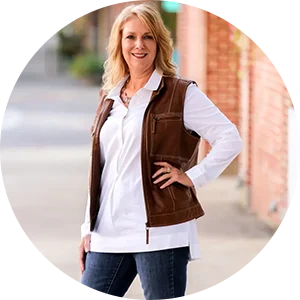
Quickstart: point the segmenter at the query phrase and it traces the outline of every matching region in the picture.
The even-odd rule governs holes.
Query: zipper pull
[[[149,228],[147,223],[145,224],[146,226],[146,243],[148,246],[149,242]]]
[[[155,117],[153,117],[152,128],[152,133],[154,134],[155,133],[156,125],[157,121],[161,118]]]

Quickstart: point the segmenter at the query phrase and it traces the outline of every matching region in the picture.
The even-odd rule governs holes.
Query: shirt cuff
[[[91,234],[90,229],[90,225],[89,223],[85,223],[81,225],[81,237],[82,239],[85,235],[90,234]]]
[[[190,179],[193,183],[194,187],[197,188],[206,184],[207,182],[207,180],[205,176],[204,172],[199,171],[199,166],[197,165],[193,167],[185,172],[185,173]]]

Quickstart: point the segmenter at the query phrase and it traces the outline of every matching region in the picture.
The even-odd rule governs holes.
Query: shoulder
[[[199,98],[207,97],[204,93],[199,87],[196,81],[190,79],[178,77],[178,82],[177,84],[179,88],[185,90],[185,98],[187,99],[194,98],[192,99]]]
[[[183,78],[179,76],[169,76],[163,75],[163,79],[167,82],[175,84],[176,83],[186,83],[184,84],[195,83],[197,86],[197,84],[194,80],[186,79],[188,78]]]
[[[187,108],[192,111],[196,112],[197,109],[211,108],[215,107],[215,104],[211,100],[198,86],[194,84],[190,84],[187,89],[186,91],[185,98],[184,107]]]
[[[167,88],[175,87],[180,90],[185,91],[185,96],[186,100],[189,99],[195,99],[199,101],[204,100],[209,100],[205,93],[204,93],[198,85],[196,81],[189,79],[180,77],[176,77],[164,76],[164,83]]]
[[[181,90],[185,91],[191,86],[198,86],[196,82],[195,81],[177,76],[172,77],[168,76],[165,76],[163,77],[164,81],[164,85],[168,88],[176,88],[177,90]]]
[[[105,100],[108,94],[101,88],[99,91],[99,99],[98,106],[96,112],[96,116],[99,115],[102,108]]]

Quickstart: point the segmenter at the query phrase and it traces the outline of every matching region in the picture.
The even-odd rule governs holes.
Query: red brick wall
[[[208,13],[198,8],[187,5],[181,4],[181,9],[177,16],[177,48],[179,52],[179,73],[181,77],[189,79],[195,80],[202,91],[205,93],[207,92],[207,17]],[[199,152],[199,159],[202,159],[208,152],[207,142],[201,141]]]
[[[228,22],[211,13],[208,13],[207,20],[207,95],[230,120],[239,127],[239,91],[240,89],[238,75],[239,57],[240,57],[235,45],[230,39],[230,29]],[[232,175],[237,173],[237,158],[226,171],[224,174],[228,173]],[[209,149],[208,144],[206,149]]]
[[[199,86],[207,95],[232,122],[238,125],[239,119],[239,96],[238,63],[239,55],[235,51],[233,43],[229,39],[229,30],[228,23],[224,20],[214,15],[200,9],[186,5],[181,5],[181,11],[178,15],[177,22],[177,34],[178,46],[180,57],[180,76],[192,79],[198,82]],[[209,152],[209,146],[206,142],[202,142],[200,149],[200,160]],[[232,174],[236,174],[235,161],[228,170]]]
[[[176,31],[177,37],[177,47],[179,54],[179,58],[180,76],[184,77],[185,78],[189,78],[188,66],[191,62],[189,60],[188,49],[187,44],[190,42],[187,36],[188,35],[188,31],[190,27],[189,24],[189,16],[188,18],[190,7],[187,5],[182,4],[181,6],[180,13],[177,14],[177,28],[176,26],[177,32]]]
[[[251,208],[258,213],[262,217],[270,220],[274,223],[280,223],[286,209],[287,203],[287,137],[288,107],[292,104],[285,86],[279,74],[271,62],[263,52],[253,43],[251,43],[251,51],[252,61],[250,66],[251,70],[250,83],[252,89],[251,96],[251,138],[250,142],[251,152],[251,161],[249,177],[252,191],[251,196]],[[269,213],[269,208],[272,203],[277,204],[278,213]]]
[[[207,94],[211,99],[220,109],[234,124],[239,125],[239,81],[238,76],[239,54],[236,50],[236,47],[229,38],[230,34],[230,29],[226,21],[214,15],[209,13],[207,18],[208,22],[207,24],[208,28],[207,51]]]
[[[191,79],[196,81],[203,92],[206,92],[207,66],[206,62],[207,58],[207,46],[206,42],[207,38],[207,12],[197,8],[187,5],[181,4],[181,9],[177,16],[177,46],[179,53],[179,61],[180,75],[181,77]]]
[[[239,176],[248,187],[250,185],[251,159],[251,151],[252,129],[251,131],[252,121],[251,117],[252,113],[251,98],[252,92],[252,87],[250,83],[250,70],[251,72],[250,63],[251,58],[250,51],[250,40],[243,34],[243,39],[244,43],[240,50],[240,64],[239,68],[240,76],[240,107],[239,114],[240,118],[239,123],[240,124],[239,129],[241,136],[243,140],[243,149],[239,157],[238,172]],[[248,202],[249,198],[244,201]]]
[[[205,91],[209,97],[231,121],[237,125],[244,142],[243,150],[238,159],[238,174],[247,188],[244,193],[252,210],[266,220],[274,224],[280,224],[287,207],[287,136],[288,108],[292,103],[286,88],[280,76],[268,58],[252,41],[242,34],[242,39],[237,40],[232,38],[233,27],[222,19],[207,12],[204,19],[192,12],[194,8],[182,5],[182,13],[178,17],[178,43],[180,52],[181,74],[185,77],[195,76],[193,66],[196,70],[198,66],[194,60],[197,51],[201,54],[205,53],[206,57],[201,56],[201,60],[206,62],[206,69],[199,77],[205,78]],[[195,39],[200,36],[197,30],[200,18],[207,35],[203,35],[198,44]],[[202,42],[206,47],[204,52],[199,51],[199,46]],[[278,211],[270,212],[273,203]],[[201,151],[204,156],[209,149],[205,144],[205,151]]]
[[[212,14],[188,5],[181,5],[181,12],[178,16],[178,29],[177,33],[178,47],[180,54],[180,71],[182,77],[192,78],[197,81],[200,87],[221,111],[235,124],[239,127],[239,89],[238,68],[239,54],[236,50],[236,48],[229,38],[230,30],[226,21]],[[208,143],[202,141],[200,149],[200,159],[204,158],[210,149]],[[236,159],[223,174],[236,174],[237,170],[237,162]]]

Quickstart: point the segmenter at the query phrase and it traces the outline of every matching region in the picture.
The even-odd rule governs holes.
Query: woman
[[[82,239],[79,250],[83,284],[102,292],[122,297],[126,292],[138,273],[146,299],[163,299],[184,296],[186,286],[187,262],[200,258],[197,237],[196,219],[204,214],[194,190],[220,175],[241,150],[241,140],[236,128],[199,89],[194,82],[177,78],[176,69],[172,62],[172,42],[159,14],[153,5],[145,4],[128,6],[118,16],[113,26],[108,48],[109,57],[105,64],[104,85],[100,95],[100,104],[97,111],[92,132],[93,139],[89,194],[85,222],[82,226]],[[197,156],[200,137],[208,141],[213,148],[207,156],[197,165]]]

